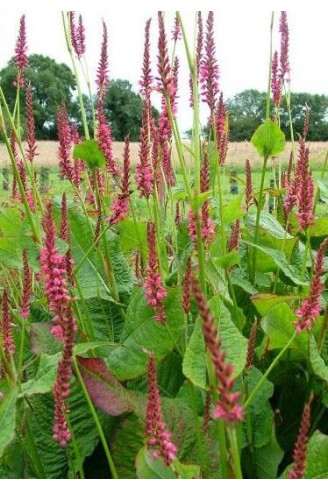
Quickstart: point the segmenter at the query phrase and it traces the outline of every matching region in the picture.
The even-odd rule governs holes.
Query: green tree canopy
[[[142,100],[141,96],[133,91],[131,83],[126,80],[117,79],[111,81],[105,103],[105,114],[108,120],[111,122],[113,138],[118,141],[123,141],[128,134],[130,135],[130,141],[138,141],[140,133],[142,113]],[[153,106],[153,114],[156,119],[158,118],[158,112]]]
[[[62,63],[58,63],[54,60],[48,57],[37,54],[33,54],[29,56],[29,65],[25,71],[25,76],[26,82],[31,84],[33,92],[33,97],[34,113],[36,129],[36,136],[40,139],[57,139],[56,116],[57,109],[64,99],[69,112],[72,116],[76,116],[77,112],[76,102],[74,100],[74,93],[76,86],[74,75],[68,66]],[[17,75],[17,71],[12,59],[6,67],[0,71],[0,82],[5,94],[10,108],[13,109],[16,96],[16,87],[13,85]],[[21,107],[25,107],[25,90],[22,90],[20,99]],[[22,117],[22,124],[24,124],[24,117]],[[25,110],[21,110],[22,115]]]
[[[266,93],[251,89],[242,92],[227,100],[226,106],[229,113],[230,133],[230,139],[233,141],[239,141],[250,140],[257,127],[264,121],[266,105]],[[291,97],[293,129],[296,139],[298,134],[302,134],[306,104],[311,108],[310,124],[308,136],[308,140],[317,141],[323,141],[328,140],[328,96],[324,95],[314,95],[306,93],[292,93]],[[287,107],[283,97],[280,112],[280,120],[281,128],[285,134],[287,139],[290,139],[290,132],[289,117]]]

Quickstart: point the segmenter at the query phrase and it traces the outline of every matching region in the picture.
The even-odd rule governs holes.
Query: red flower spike
[[[323,272],[324,259],[326,251],[328,247],[328,237],[321,244],[317,254],[314,270],[314,273],[310,285],[309,295],[303,300],[300,307],[296,311],[296,315],[298,319],[294,324],[297,328],[297,332],[300,333],[305,329],[310,332],[314,323],[320,314],[321,310],[320,299],[324,286],[323,282],[321,279]]]
[[[36,141],[35,132],[35,124],[33,110],[32,90],[29,84],[26,91],[26,138],[28,149],[27,147],[26,153],[27,159],[31,162],[34,160],[35,156],[39,155]]]
[[[176,459],[177,447],[172,443],[171,436],[164,422],[161,407],[157,380],[156,365],[154,355],[151,355],[148,362],[147,367],[149,392],[148,393],[148,400],[146,410],[146,426],[145,430],[147,439],[147,445],[150,450],[153,450],[153,459],[157,459],[159,456],[163,458],[165,465],[168,466]]]
[[[311,422],[311,400],[305,404],[298,436],[295,446],[293,454],[293,460],[294,460],[292,468],[289,472],[288,479],[303,479],[305,475],[306,460],[307,454],[307,448],[309,437],[309,433]]]
[[[140,197],[144,197],[149,198],[153,194],[154,176],[153,170],[150,159],[150,140],[149,135],[150,131],[149,110],[149,100],[145,98],[143,102],[142,119],[142,126],[140,135],[139,158],[136,168],[135,179],[136,179],[137,187],[140,193]]]
[[[191,265],[191,257],[188,257],[187,261],[185,274],[184,274],[182,286],[183,286],[183,292],[182,303],[185,314],[187,314],[190,312],[191,304],[191,276],[192,272]]]
[[[164,15],[162,11],[159,11],[158,14],[159,37],[158,44],[158,64],[157,64],[159,76],[158,81],[159,81],[159,85],[158,89],[163,92],[169,95],[171,94],[171,83],[172,85],[171,69],[169,59],[166,36],[164,19]]]
[[[214,113],[216,105],[216,101],[219,90],[219,68],[216,57],[216,49],[214,37],[214,12],[210,10],[206,24],[207,30],[205,38],[205,54],[202,59],[200,65],[200,77],[202,100],[208,104],[212,116]]]
[[[8,358],[15,353],[15,346],[12,331],[11,321],[11,317],[9,303],[9,296],[6,288],[3,293],[2,300],[2,311],[1,334],[0,339],[2,336],[2,348],[4,352]]]
[[[24,247],[22,256],[23,264],[23,294],[20,301],[20,314],[23,319],[27,319],[30,314],[30,299],[32,292],[32,272],[29,266],[27,252]]]
[[[193,275],[191,281],[193,293],[198,307],[200,316],[202,320],[202,329],[206,345],[210,353],[218,382],[218,391],[220,395],[220,400],[216,402],[216,406],[213,414],[214,418],[221,418],[229,425],[233,425],[243,420],[244,416],[243,407],[237,403],[240,397],[240,392],[233,392],[235,381],[233,378],[233,366],[225,361],[226,354],[222,349],[222,342],[218,335],[217,327],[215,325],[214,319],[210,312],[205,298],[201,290],[198,282]]]
[[[66,107],[64,101],[57,112],[58,135],[59,143],[58,155],[59,159],[59,166],[61,170],[61,175],[69,180],[73,179],[72,178],[72,172],[71,149],[72,141],[70,124],[69,123]]]
[[[287,13],[283,11],[280,17],[279,29],[281,37],[280,58],[280,68],[281,76],[282,80],[286,80],[289,84],[290,80],[290,76],[289,53],[289,29],[287,19]]]
[[[107,26],[103,20],[103,35],[102,40],[100,60],[98,65],[96,82],[98,99],[104,100],[106,97],[108,88],[110,81],[108,71],[108,37]]]
[[[142,71],[142,76],[139,82],[140,88],[140,92],[145,98],[149,97],[152,90],[153,77],[151,73],[150,49],[150,32],[151,18],[146,22],[145,31],[145,36],[144,51]]]
[[[146,299],[148,304],[155,310],[156,314],[154,318],[157,322],[164,324],[166,323],[166,319],[163,300],[167,297],[167,292],[163,285],[161,276],[159,273],[159,266],[156,245],[156,232],[154,223],[148,221],[147,225],[148,251],[148,265],[146,273],[146,278],[143,287],[146,292]]]
[[[116,166],[113,153],[113,145],[111,127],[109,123],[107,123],[104,111],[103,100],[99,97],[97,107],[97,117],[98,121],[97,134],[98,143],[101,150],[106,160],[106,167],[108,172],[113,176],[119,176],[121,172],[119,168]]]
[[[18,70],[17,81],[16,79],[15,85],[19,86],[20,88],[24,88],[25,86],[24,70],[28,65],[29,63],[27,55],[27,46],[26,33],[26,29],[25,14],[20,19],[19,33],[18,36],[15,49],[15,55],[14,59],[15,61],[15,65]]]
[[[128,135],[125,140],[125,144],[123,158],[123,164],[124,168],[122,181],[121,186],[121,191],[118,195],[111,208],[112,214],[108,219],[109,223],[113,224],[117,224],[121,221],[125,219],[129,212],[130,200],[130,141]]]

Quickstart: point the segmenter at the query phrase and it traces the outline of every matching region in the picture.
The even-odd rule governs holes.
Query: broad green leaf
[[[127,309],[125,323],[121,339],[122,345],[113,351],[108,359],[110,371],[121,381],[135,378],[145,373],[149,352],[154,353],[158,363],[168,354],[172,351],[180,337],[184,324],[184,316],[181,304],[181,289],[170,290],[165,301],[165,309],[167,322],[164,326],[153,319],[155,313],[153,309],[146,304],[144,289],[136,288],[133,293]]]
[[[111,441],[112,456],[120,479],[133,479],[137,478],[135,464],[136,456],[143,447],[144,445],[144,422],[133,414],[124,418],[116,428]]]
[[[90,169],[99,168],[105,165],[106,160],[96,140],[87,140],[75,146],[73,152],[73,158],[83,160],[87,164]]]
[[[247,409],[247,421],[244,422],[243,427],[244,446],[250,445],[256,448],[260,448],[270,443],[272,435],[272,423],[273,415],[269,400],[272,396],[274,387],[272,383],[266,380]],[[258,383],[261,379],[263,375],[258,369],[252,368],[248,375],[247,380],[248,393],[250,395]],[[249,434],[247,425],[249,422],[251,425],[251,430]]]
[[[233,322],[230,315],[229,311],[225,306],[219,296],[215,296],[209,302],[209,307],[211,312],[214,317],[218,327],[219,334],[222,339],[222,347],[226,354],[226,360],[234,366],[234,377],[237,377],[242,371],[245,365],[248,341],[239,331]],[[197,386],[204,389],[206,388],[206,363],[205,344],[203,334],[201,328],[201,318],[198,317],[194,330],[188,343],[183,362],[183,371],[186,377],[189,379]]]
[[[318,179],[317,182],[320,192],[320,198],[326,202],[328,202],[328,188],[327,183],[322,180]]]
[[[118,342],[120,338],[124,324],[124,320],[121,312],[119,306],[111,301],[95,297],[82,302],[80,306],[81,311],[86,330],[88,332],[93,329],[88,337],[88,340],[109,342]]]
[[[268,118],[265,122],[258,127],[251,139],[252,144],[260,155],[266,158],[277,155],[285,150],[285,136],[279,127],[277,123],[269,119]]]
[[[37,394],[48,393],[52,391],[53,389],[56,377],[58,360],[61,356],[61,353],[50,355],[42,353],[40,357],[39,366],[37,371],[35,377],[22,384],[22,391],[20,396],[31,396]]]
[[[132,220],[126,219],[117,225],[119,232],[119,239],[122,251],[124,253],[142,249],[142,250],[147,251],[147,242],[146,223],[140,222],[136,223]]]
[[[243,217],[245,213],[242,209],[242,196],[239,197],[223,207],[223,220],[225,224],[225,225],[229,225],[233,223],[235,221],[242,218]]]
[[[180,479],[199,479],[200,477],[200,468],[198,465],[188,464],[184,464],[178,461],[175,461],[173,466],[178,475],[179,480]]]
[[[166,466],[160,458],[154,460],[151,453],[145,448],[142,448],[138,453],[136,459],[136,470],[138,479],[176,479],[176,475],[171,468]]]
[[[213,195],[213,191],[212,190],[201,193],[192,199],[191,206],[194,212],[195,212],[200,209],[205,202],[207,200]]]
[[[62,343],[56,340],[52,334],[50,333],[53,326],[51,322],[37,322],[32,324],[30,338],[31,336],[31,342],[32,352],[36,355],[41,355],[42,353],[50,355],[50,356],[59,352],[62,350]]]
[[[313,237],[326,237],[328,234],[328,218],[326,217],[320,217],[314,221],[314,225],[309,227],[308,231],[310,236]]]
[[[260,245],[255,245],[257,244],[251,242],[245,241],[246,244],[261,251],[269,257],[272,258],[276,266],[296,285],[307,285],[307,282],[302,281],[301,277],[300,272],[297,267],[290,264],[288,262],[285,255],[282,251]],[[262,261],[258,260],[256,266]],[[262,270],[262,267],[259,268]],[[267,270],[267,267],[264,268]]]
[[[30,426],[39,456],[42,462],[43,469],[46,477],[51,479],[58,478],[62,479],[67,478],[69,469],[66,450],[61,447],[53,438],[54,406],[54,402],[52,394],[35,395],[30,401],[32,408],[29,414]],[[98,444],[99,436],[84,396],[80,388],[76,382],[71,382],[71,393],[68,399],[69,413],[69,421],[73,429],[76,443],[82,463],[86,457],[92,454]],[[75,452],[71,450],[70,457],[75,469],[78,471],[78,467]],[[104,424],[106,419],[105,415],[100,412],[98,414],[101,423]]]
[[[268,311],[267,315],[262,318],[261,323],[262,328],[268,337],[269,341],[267,345],[267,338],[263,341],[266,350],[283,349],[294,334],[296,328],[293,324],[296,320],[296,316],[290,307],[285,303],[281,303],[274,306]],[[290,348],[295,354],[303,356],[307,355],[308,343],[308,335],[306,331],[303,332],[296,336],[296,337]]]
[[[313,335],[311,335],[309,341],[309,351],[310,363],[313,370],[314,374],[327,383],[328,383],[328,366],[322,358]]]
[[[271,308],[280,303],[286,303],[297,300],[301,299],[301,295],[284,295],[280,296],[275,294],[269,293],[259,293],[252,296],[251,299],[252,302],[262,317],[266,315]]]
[[[256,468],[256,477],[259,479],[277,479],[278,469],[279,465],[284,455],[283,451],[280,447],[277,441],[273,430],[272,435],[270,442],[264,446],[260,448],[255,448],[254,452],[254,456]]]
[[[240,263],[240,255],[238,251],[236,250],[232,250],[232,251],[220,257],[212,259],[215,266],[219,268],[228,269]]]
[[[128,411],[131,411],[133,407],[128,395],[128,391],[119,383],[108,369],[103,359],[85,358],[77,357],[79,368],[81,374],[89,394],[95,406],[110,415],[117,416]]]
[[[0,399],[0,457],[2,456],[7,446],[11,443],[15,436],[16,416],[16,406],[17,394],[18,392],[17,387],[10,387],[6,381],[0,381],[0,392],[2,393],[2,397]]]

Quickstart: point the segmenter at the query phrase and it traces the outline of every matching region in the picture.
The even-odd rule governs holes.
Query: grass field
[[[237,143],[230,143],[227,158],[226,165],[244,166],[246,158],[250,160],[252,166],[260,166],[262,163],[261,157],[256,152],[250,142],[239,142]],[[57,166],[57,155],[58,143],[51,141],[39,141],[38,146],[40,155],[35,160],[36,166],[43,166],[47,167]],[[328,149],[328,142],[314,142],[309,144],[310,148],[310,157],[314,168],[318,169],[323,162]],[[0,166],[9,164],[9,160],[5,146],[6,145],[0,144]],[[120,142],[114,142],[114,157],[121,161],[124,143]],[[138,159],[138,143],[131,143],[131,162],[135,165]],[[281,161],[288,162],[292,147],[291,143],[287,143],[285,152],[280,157]]]

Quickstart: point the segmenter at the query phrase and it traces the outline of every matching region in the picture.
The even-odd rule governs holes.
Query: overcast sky
[[[266,91],[268,70],[270,11],[254,9],[215,11],[215,27],[217,47],[217,56],[220,68],[220,87],[227,98],[245,89],[251,88]],[[87,58],[92,81],[94,80],[99,56],[101,37],[101,18],[108,24],[109,33],[110,77],[128,79],[137,90],[140,77],[143,49],[144,24],[149,17],[153,17],[152,28],[153,71],[156,70],[157,25],[157,11],[130,11],[94,11],[82,12],[86,27]],[[327,17],[316,10],[308,11],[294,10],[288,13],[290,32],[290,55],[292,90],[328,94]],[[26,13],[29,53],[38,53],[49,56],[60,62],[70,63],[66,50],[60,11],[43,9],[42,11],[2,11],[0,19],[0,67],[4,66],[14,53],[19,18],[22,13]],[[189,96],[187,69],[182,42],[177,52],[181,60],[181,71],[179,109],[179,122],[183,130],[191,127],[191,115],[187,105]],[[182,12],[192,45],[195,12]],[[171,31],[174,12],[166,12],[167,31]],[[279,12],[276,12],[275,39],[275,46],[279,48],[278,26]]]

